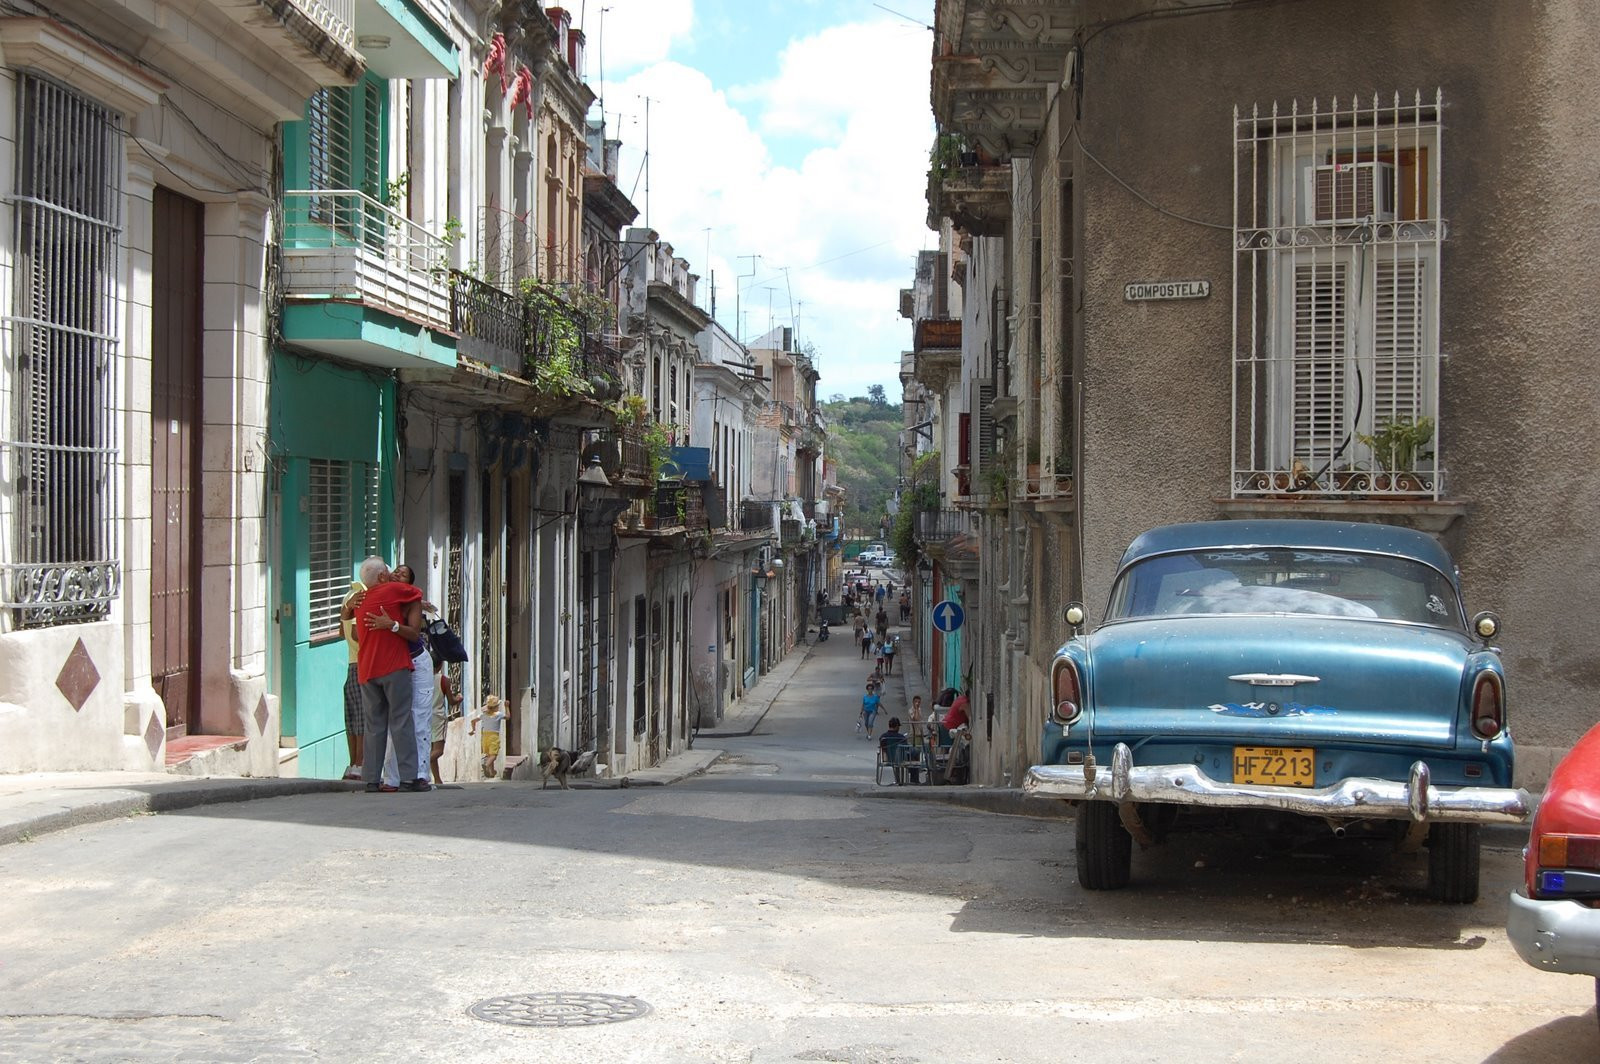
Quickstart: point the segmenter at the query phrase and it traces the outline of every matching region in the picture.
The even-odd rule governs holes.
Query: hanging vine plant
[[[530,338],[526,368],[535,388],[544,394],[559,397],[593,394],[594,386],[584,374],[585,345],[603,330],[610,317],[610,305],[603,295],[578,286],[562,287],[533,278],[524,278],[520,285],[528,317]]]

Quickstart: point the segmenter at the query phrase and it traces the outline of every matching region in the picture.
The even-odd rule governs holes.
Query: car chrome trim
[[[1228,680],[1243,682],[1255,686],[1290,687],[1303,683],[1307,684],[1320,682],[1321,677],[1309,675],[1284,673],[1241,673],[1229,675]]]
[[[1264,785],[1250,785],[1214,780],[1192,764],[1133,766],[1131,748],[1119,742],[1112,752],[1111,771],[1087,778],[1082,765],[1035,765],[1028,770],[1022,787],[1026,795],[1046,798],[1164,803],[1216,807],[1273,809],[1308,815],[1453,822],[1521,823],[1532,809],[1529,794],[1521,788],[1433,787],[1425,763],[1414,762],[1407,782],[1364,777],[1349,778],[1321,788],[1294,788]]]
[[[1527,963],[1543,971],[1568,974],[1600,976],[1600,911],[1573,900],[1551,900],[1529,899],[1519,891],[1511,893],[1507,923],[1507,936],[1519,956]]]

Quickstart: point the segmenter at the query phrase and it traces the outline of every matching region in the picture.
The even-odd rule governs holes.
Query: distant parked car
[[[1478,897],[1480,824],[1524,820],[1529,796],[1511,786],[1514,750],[1506,716],[1505,680],[1498,652],[1487,643],[1500,630],[1497,618],[1485,612],[1467,621],[1455,567],[1446,550],[1424,533],[1386,525],[1287,520],[1196,523],[1155,528],[1134,540],[1118,565],[1104,622],[1090,634],[1079,602],[1065,608],[1074,637],[1056,653],[1051,674],[1053,711],[1043,730],[1042,762],[1026,774],[1027,793],[1079,802],[1076,843],[1079,882],[1087,889],[1119,889],[1130,881],[1132,844],[1152,845],[1175,830],[1228,828],[1281,835],[1312,831],[1386,838],[1407,849],[1429,849],[1429,893],[1442,902],[1472,902]]]
[[[1596,976],[1596,1001],[1600,1008],[1600,835],[1600,833],[1600,725],[1590,730],[1555,768],[1533,821],[1525,857],[1523,889],[1511,895],[1507,935],[1520,957],[1541,971]]]
[[[893,555],[886,551],[867,550],[858,555],[858,562],[864,566],[884,567],[893,564]]]

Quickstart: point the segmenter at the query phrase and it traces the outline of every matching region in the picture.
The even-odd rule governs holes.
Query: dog
[[[540,768],[542,778],[541,789],[545,789],[551,776],[555,777],[562,789],[569,789],[568,776],[573,767],[573,758],[568,752],[558,747],[549,747],[541,757]]]

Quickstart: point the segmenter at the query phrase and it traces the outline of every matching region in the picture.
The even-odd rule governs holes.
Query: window
[[[339,636],[342,602],[349,590],[355,565],[352,547],[352,466],[348,461],[309,459],[307,502],[309,597],[308,605],[309,633],[312,641]]]
[[[384,181],[384,104],[388,83],[370,76],[354,86],[322,88],[307,103],[303,168],[306,189],[325,192],[354,191],[381,202],[389,193]],[[363,232],[369,243],[382,241],[381,223],[370,207],[358,213],[349,198],[330,195],[309,197],[305,208],[309,221],[337,227],[348,233]]]
[[[1234,350],[1234,495],[1291,492],[1433,495],[1443,490],[1433,433],[1438,424],[1439,349],[1438,336],[1440,248],[1446,232],[1440,212],[1438,93],[1426,102],[1419,92],[1411,98],[1338,99],[1328,106],[1294,104],[1235,113],[1236,184]],[[1398,449],[1385,442],[1398,435],[1410,442]]]
[[[22,73],[17,80],[17,162],[14,203],[14,291],[9,350],[10,408],[0,441],[0,465],[16,487],[9,505],[9,542],[0,558],[0,601],[18,628],[103,619],[121,586],[116,525],[118,370],[117,281],[121,231],[120,128],[115,114],[49,79]]]

